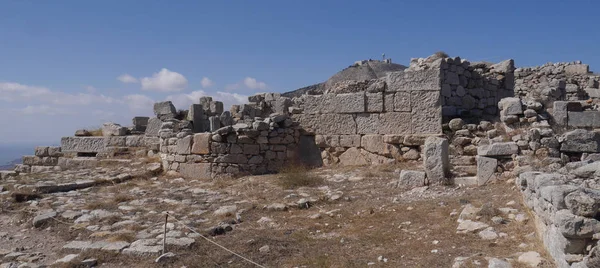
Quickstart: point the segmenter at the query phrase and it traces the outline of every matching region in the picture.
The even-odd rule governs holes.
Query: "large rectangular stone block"
[[[384,111],[387,112],[393,112],[394,110],[394,99],[395,93],[385,92],[384,95]]]
[[[382,112],[384,108],[384,99],[382,91],[377,93],[366,93],[367,104],[366,111],[369,112]]]
[[[303,108],[303,113],[306,114],[317,114],[321,113],[321,108],[325,105],[321,104],[323,103],[325,98],[324,95],[303,95],[302,98],[302,103],[301,107]]]
[[[350,114],[323,114],[319,116],[319,120],[314,127],[316,128],[316,134],[333,135],[356,134],[356,124],[352,115]]]
[[[154,117],[155,118],[150,118],[146,127],[145,134],[146,136],[151,137],[158,137],[158,133],[162,125],[162,121],[158,118]]]
[[[498,165],[498,161],[497,159],[481,156],[477,156],[477,184],[481,186],[485,184],[489,181],[496,177],[495,176],[496,169]]]
[[[365,102],[365,92],[360,92],[358,93],[334,94],[325,94],[326,100],[322,105],[326,105],[320,109],[324,113],[361,113],[366,111]]]
[[[166,101],[162,102],[159,102],[154,104],[154,114],[159,118],[163,120],[176,118],[176,113],[177,113],[176,109],[172,103],[171,101]]]
[[[339,138],[339,145],[342,147],[360,147],[361,145],[361,135],[340,135]]]
[[[440,69],[437,68],[433,69],[413,71],[396,72],[388,73],[387,78],[387,83],[388,91],[409,91],[432,90],[441,90],[441,74]]]
[[[499,143],[495,143],[488,145],[479,146],[477,152],[478,150],[478,155],[483,156],[510,156],[514,154],[518,154],[519,150],[518,145],[514,142],[503,142]]]
[[[568,125],[572,127],[587,127],[596,128],[600,127],[600,111],[584,111],[580,112],[568,112]]]
[[[190,135],[183,138],[179,139],[178,138],[176,150],[177,154],[184,155],[188,155],[191,153],[191,149],[192,145],[193,137],[194,136]]]
[[[198,133],[193,136],[193,141],[191,151],[192,154],[196,154],[203,155],[210,154],[210,145],[211,133]]]
[[[570,74],[580,75],[584,75],[589,73],[589,65],[585,64],[572,64],[574,65],[569,65],[565,67],[565,73]]]
[[[412,108],[411,115],[411,130],[413,134],[437,134],[442,132],[442,117],[441,110],[440,91],[411,91],[411,104]]]
[[[380,126],[379,115],[380,114],[374,113],[360,113],[362,114],[357,114],[355,119],[356,121],[357,134],[377,134]]]
[[[411,134],[411,113],[405,112],[386,112],[388,113],[383,113],[379,115],[379,128],[378,130],[379,134]]]
[[[61,150],[64,152],[69,152],[90,153],[97,153],[103,151],[105,148],[105,137],[63,137],[61,140]]]
[[[449,145],[447,140],[443,138],[435,137],[430,137],[425,140],[424,151],[423,149],[424,168],[427,175],[427,178],[430,184],[444,184],[448,182],[446,177],[449,173]]]
[[[138,131],[145,131],[147,127],[149,119],[149,117],[135,117],[132,119],[133,129],[133,130]]]
[[[394,111],[401,112],[410,112],[411,110],[411,96],[410,92],[405,91],[407,92],[398,92],[394,94]]]
[[[179,166],[179,171],[182,176],[187,179],[211,179],[211,163],[181,163]]]
[[[205,114],[202,105],[198,104],[192,104],[189,109],[187,116],[187,120],[192,122],[193,127],[192,132],[197,133],[203,132],[209,130],[203,128],[203,124],[200,122],[205,119]]]

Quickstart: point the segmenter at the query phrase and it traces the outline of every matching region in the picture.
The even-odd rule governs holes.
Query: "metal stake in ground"
[[[168,216],[170,215],[166,214],[165,217],[164,231],[163,236],[163,249],[162,253],[165,254],[166,252],[166,246],[167,228]]]

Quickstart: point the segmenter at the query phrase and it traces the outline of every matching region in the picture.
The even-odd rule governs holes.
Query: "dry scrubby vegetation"
[[[294,166],[289,166],[281,170],[279,175],[277,179],[277,183],[282,187],[286,189],[293,189],[301,187],[318,187],[324,183],[324,179],[316,174],[311,173],[307,167],[302,165],[292,165]]]

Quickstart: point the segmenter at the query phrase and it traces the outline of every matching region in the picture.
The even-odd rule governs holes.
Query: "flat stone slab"
[[[479,146],[477,152],[478,150],[478,155],[483,156],[509,156],[515,154],[517,154],[519,151],[518,145],[514,142],[504,142],[500,143],[494,143],[489,145]]]
[[[105,137],[63,137],[61,140],[61,148],[62,152],[70,152],[91,153],[97,153],[103,151],[105,148]]]

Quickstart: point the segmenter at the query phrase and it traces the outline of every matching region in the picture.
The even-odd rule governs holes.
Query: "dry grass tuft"
[[[131,233],[119,233],[108,238],[105,240],[112,242],[118,242],[122,241],[130,243],[134,241],[135,241],[135,235]]]
[[[277,183],[282,187],[286,189],[293,189],[301,187],[313,187],[322,185],[324,183],[324,179],[316,174],[312,174],[308,168],[304,166],[300,165],[295,165],[293,166],[289,166],[281,170],[279,175],[277,178]]]
[[[496,208],[493,207],[492,203],[488,202],[488,203],[483,204],[480,210],[477,214],[479,216],[487,220],[491,220],[492,217],[500,215],[500,211]]]
[[[131,196],[123,194],[118,194],[120,195],[116,195],[113,199],[114,202],[118,204],[119,203],[127,202],[133,200],[133,198]]]
[[[449,56],[448,54],[443,51],[437,51],[439,52],[435,52],[434,55],[438,58],[448,58]]]

